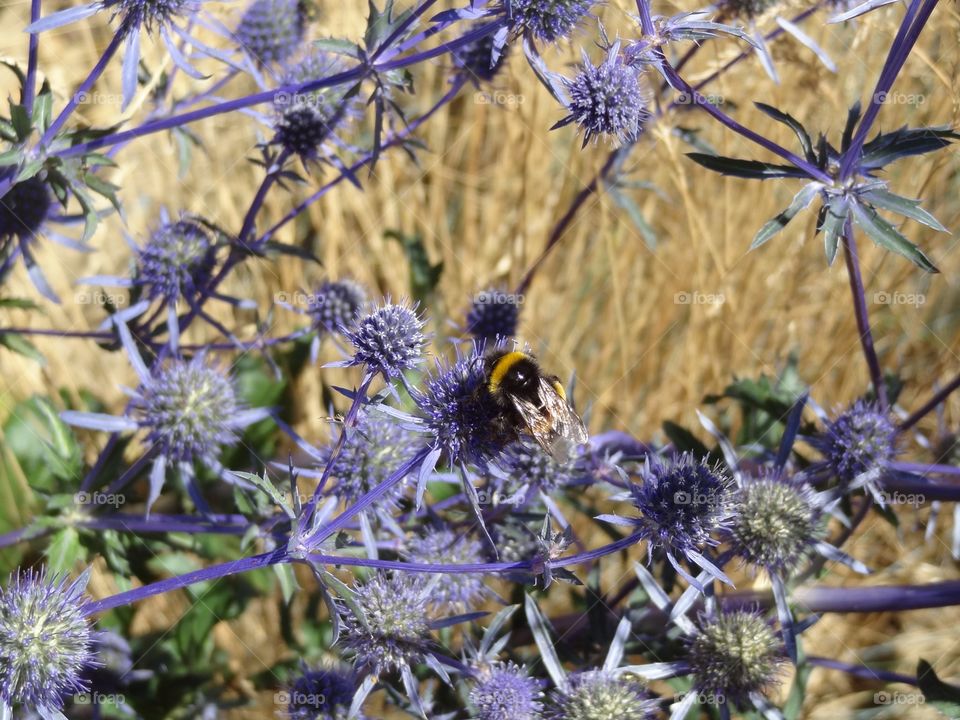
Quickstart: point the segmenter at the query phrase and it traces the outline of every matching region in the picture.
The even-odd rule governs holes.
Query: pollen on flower
[[[390,302],[359,318],[345,334],[355,348],[352,364],[365,365],[372,371],[380,373],[389,379],[397,378],[404,372],[417,366],[421,361],[426,339],[422,332],[424,323],[414,310]]]
[[[353,653],[356,666],[380,674],[398,670],[422,661],[431,644],[427,612],[427,598],[424,591],[423,578],[418,575],[400,574],[393,575],[380,574],[354,588],[354,607],[344,607],[344,630],[342,638],[345,647]]]
[[[66,695],[84,690],[86,685],[80,676],[84,668],[95,663],[92,648],[93,635],[87,618],[81,611],[83,593],[86,582],[85,576],[71,583],[65,578],[48,578],[44,572],[28,571],[11,575],[8,587],[0,590],[0,697],[6,706],[21,705],[31,710],[45,709],[49,712],[61,708]]]
[[[647,696],[642,685],[628,676],[602,670],[589,670],[573,674],[568,678],[567,687],[554,692],[550,708],[546,716],[548,720],[608,720],[613,717],[619,720],[649,720],[657,716],[658,704]]]
[[[303,0],[254,0],[243,15],[235,33],[239,45],[257,61],[264,64],[284,61],[295,53],[303,39],[305,29],[306,11]]]
[[[748,704],[750,694],[763,692],[778,682],[780,672],[786,660],[781,642],[772,628],[761,616],[745,611],[734,611],[719,614],[712,618],[702,620],[700,630],[690,641],[688,661],[694,678],[694,686],[700,693],[715,698],[718,703],[728,702],[738,706]]]
[[[469,693],[469,702],[474,708],[476,720],[502,720],[506,718],[513,720],[540,720],[543,707],[541,686],[538,680],[529,676],[522,668],[511,662],[498,662],[479,666],[475,671],[476,683]]]

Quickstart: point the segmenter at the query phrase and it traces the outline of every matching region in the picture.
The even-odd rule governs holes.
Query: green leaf
[[[644,217],[640,209],[631,197],[621,191],[619,185],[611,185],[607,187],[607,193],[617,206],[626,212],[633,224],[640,233],[643,238],[646,245],[650,250],[655,250],[657,245],[657,238],[653,229]]]
[[[443,263],[431,264],[421,236],[416,234],[412,235],[405,235],[399,231],[389,230],[385,232],[385,237],[396,240],[402,245],[409,264],[409,278],[412,297],[419,302],[425,302],[433,292],[439,282],[443,268]]]
[[[781,111],[774,107],[760,102],[754,102],[755,106],[762,112],[775,120],[784,124],[791,128],[797,136],[805,157],[809,161],[813,163],[816,159],[811,138],[802,124],[790,115]]]
[[[41,310],[41,306],[29,299],[23,298],[0,298],[0,307],[7,308],[25,310]]]
[[[706,458],[710,453],[709,449],[687,429],[677,424],[670,421],[664,421],[662,425],[663,432],[679,452],[691,452],[699,458]]]
[[[41,132],[46,131],[51,122],[52,106],[52,94],[48,91],[42,92],[36,96],[34,103],[33,114],[33,125],[39,128]]]
[[[802,210],[808,207],[818,192],[819,187],[818,183],[808,183],[797,193],[788,207],[761,227],[750,246],[750,250],[758,248],[786,227],[793,218]]]
[[[60,419],[54,406],[47,398],[35,396],[17,404],[6,421],[3,428],[7,449],[13,454],[33,488],[46,491],[56,491],[56,479],[62,480],[71,491],[79,478],[82,467],[82,458],[79,446],[71,428]]]
[[[337,38],[322,38],[312,42],[316,48],[335,54],[347,56],[355,59],[359,58],[361,49],[353,42],[345,39]]]
[[[795,178],[807,178],[806,173],[792,166],[779,165],[757,161],[709,155],[700,153],[688,153],[687,156],[700,165],[706,168],[724,175],[752,179],[761,179],[790,177]]]
[[[31,119],[23,105],[17,104],[10,102],[10,119],[19,141],[24,141],[30,136],[32,129]]]
[[[36,348],[33,344],[24,338],[22,334],[6,332],[0,335],[0,344],[13,352],[29,358],[33,360],[43,367],[46,363],[45,358]]]
[[[945,127],[911,128],[903,127],[895,131],[879,135],[864,145],[859,167],[867,170],[879,168],[905,157],[932,152],[948,146],[951,142],[960,139],[960,135]]]
[[[852,208],[854,220],[877,245],[902,255],[927,272],[935,273],[940,272],[921,250],[902,235],[894,226],[878,215],[873,208],[862,203],[852,203]]]
[[[299,588],[295,575],[293,565],[288,563],[276,564],[272,565],[273,570],[279,581],[285,604],[289,604],[295,593]]]
[[[785,720],[797,720],[801,717],[801,713],[806,693],[806,686],[812,670],[812,666],[806,662],[802,652],[799,648],[801,638],[797,637],[799,657],[794,679],[786,702],[782,710]]]
[[[85,564],[87,552],[85,547],[81,544],[78,531],[72,527],[65,527],[54,534],[45,551],[47,569],[51,572],[70,574],[78,564]]]
[[[939,679],[931,664],[920,658],[917,669],[917,681],[926,701],[947,717],[955,720],[960,718],[960,688],[946,683]]]
[[[950,232],[934,216],[920,207],[921,201],[900,196],[881,188],[877,188],[863,193],[861,196],[875,206],[894,212],[917,221],[940,232]]]
[[[295,519],[296,515],[283,494],[272,482],[264,471],[263,476],[251,473],[240,471],[235,471],[234,474],[253,484],[267,494],[276,505],[281,508],[286,515],[291,519]]]
[[[849,212],[846,201],[842,200],[838,203],[834,203],[841,207],[835,208],[833,203],[828,203],[824,206],[826,210],[822,227],[824,234],[824,243],[825,253],[828,264],[832,266],[838,250],[839,240],[844,231],[844,226]]]

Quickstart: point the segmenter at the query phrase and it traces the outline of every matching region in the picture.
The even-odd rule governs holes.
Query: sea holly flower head
[[[0,589],[0,700],[7,713],[16,707],[38,712],[44,717],[55,717],[67,695],[86,690],[86,684],[80,675],[84,669],[96,663],[92,648],[94,637],[88,618],[82,612],[83,595],[89,576],[89,570],[71,583],[66,578],[48,577],[44,571],[29,570],[12,574],[6,588]]]
[[[288,699],[287,716],[293,720],[346,720],[359,682],[353,672],[332,668],[324,668],[312,669],[305,667],[301,675],[296,679],[285,693]],[[365,720],[366,716],[361,713],[351,716],[357,720]]]
[[[555,125],[554,129],[573,123],[577,124],[583,134],[583,146],[603,135],[620,145],[636,142],[651,115],[647,108],[647,96],[641,83],[641,78],[636,68],[628,63],[620,51],[620,43],[616,42],[608,48],[605,59],[599,65],[594,65],[584,50],[582,57],[582,65],[577,75],[572,79],[564,78],[563,83],[569,95],[567,106],[569,114]]]
[[[385,304],[358,318],[344,334],[354,347],[355,351],[352,360],[348,361],[347,365],[365,365],[369,372],[382,374],[387,380],[398,379],[405,371],[413,369],[420,364],[427,340],[423,333],[424,322],[415,310],[403,305],[390,303],[389,299]]]
[[[352,603],[344,603],[342,643],[352,653],[357,668],[369,670],[379,675],[409,667],[423,661],[431,646],[427,607],[429,601],[428,586],[419,575],[403,574],[377,574],[368,581],[354,587]]]
[[[486,35],[486,36],[453,51],[452,56],[456,67],[462,72],[476,85],[493,80],[505,63],[509,45],[499,49],[494,35]]]
[[[732,611],[717,614],[713,617],[701,619],[699,632],[688,640],[688,663],[696,691],[718,704],[730,703],[742,708],[750,704],[752,697],[763,693],[778,683],[787,659],[783,651],[783,645],[773,629],[762,617],[748,611]]]
[[[519,320],[519,304],[521,300],[519,296],[496,289],[491,288],[476,294],[466,317],[466,331],[478,339],[494,341],[500,338],[506,338],[513,337],[516,333]]]
[[[590,16],[590,11],[594,4],[594,0],[509,0],[511,26],[517,34],[522,34],[533,39],[551,43],[570,36],[576,28]]]
[[[538,444],[517,440],[507,446],[497,460],[497,471],[494,477],[498,502],[518,506],[526,504],[535,492],[539,491],[549,494],[556,489],[564,487],[572,483],[576,476],[575,464],[571,458],[557,459]]]
[[[542,698],[543,694],[540,681],[529,676],[524,669],[511,662],[480,663],[474,670],[475,683],[469,694],[469,702],[474,711],[476,720],[501,720],[508,717],[514,720],[541,720],[543,707]]]
[[[285,61],[296,53],[304,37],[307,15],[306,7],[303,0],[254,0],[243,14],[235,33],[236,41],[257,63],[266,64]]]
[[[403,555],[410,562],[420,564],[455,565],[486,562],[484,545],[479,540],[447,528],[436,528],[430,527],[408,541]],[[474,606],[486,593],[482,575],[454,570],[448,573],[441,574],[430,596],[430,604],[440,608],[453,608],[468,609]]]
[[[737,556],[751,564],[782,576],[788,576],[813,553],[817,544],[824,539],[827,530],[823,521],[823,510],[813,489],[803,481],[772,474],[762,474],[756,477],[747,477],[732,494],[732,505],[736,508],[725,534]]]
[[[615,671],[595,669],[574,673],[568,676],[566,685],[552,694],[550,706],[545,716],[547,720],[606,720],[610,718],[621,720],[651,720],[658,716],[658,703],[647,695],[642,684],[625,673]]]
[[[845,488],[867,487],[875,496],[879,493],[878,479],[887,466],[897,456],[896,429],[890,416],[875,404],[862,401],[858,401],[827,423],[824,432],[814,439],[813,443],[824,457],[825,464]]]
[[[313,322],[314,329],[318,332],[335,332],[351,326],[367,299],[366,291],[362,285],[349,279],[325,281],[316,290],[311,297],[307,310]]]
[[[161,299],[169,303],[175,302],[182,297],[190,297],[208,281],[215,263],[216,244],[209,230],[200,220],[185,217],[173,222],[163,222],[152,234],[144,246],[137,251],[137,269],[133,284],[142,286],[150,299]]]

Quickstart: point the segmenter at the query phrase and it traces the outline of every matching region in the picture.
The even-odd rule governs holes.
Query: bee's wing
[[[529,432],[546,451],[558,458],[563,458],[571,455],[574,448],[588,441],[588,434],[581,419],[569,405],[550,380],[542,377],[538,390],[538,395],[542,408],[520,397],[511,398]]]

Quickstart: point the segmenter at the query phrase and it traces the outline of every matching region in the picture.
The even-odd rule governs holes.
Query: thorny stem
[[[952,381],[939,390],[925,403],[918,409],[912,413],[899,425],[898,430],[899,433],[905,432],[938,406],[953,392],[960,387],[960,373]]]
[[[845,223],[843,242],[845,259],[860,339],[865,358],[867,363],[875,393],[881,409],[886,410],[888,406],[888,402],[885,383],[874,345],[868,314],[856,243],[851,219],[848,217]]]
[[[33,107],[36,94],[36,78],[38,67],[38,55],[39,35],[31,32],[28,47],[28,66],[24,91],[23,103],[27,116],[32,116]],[[30,18],[31,24],[39,20],[41,9],[41,0],[31,0],[31,11]]]

